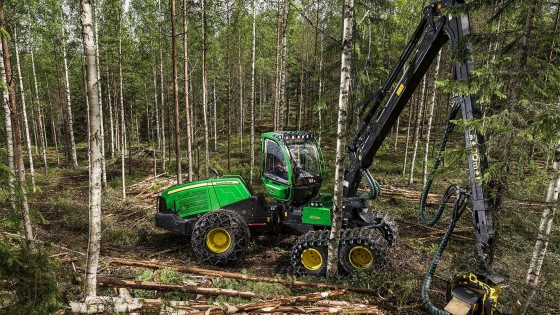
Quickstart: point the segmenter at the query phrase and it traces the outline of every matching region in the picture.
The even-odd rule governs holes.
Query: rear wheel
[[[357,271],[372,273],[383,269],[386,264],[387,258],[387,243],[384,237],[380,231],[376,229],[364,228],[355,228],[342,231],[341,240],[339,251],[339,258],[340,264],[346,272],[351,273]]]
[[[292,266],[295,274],[302,275],[323,276],[326,274],[327,256],[328,251],[327,247],[328,237],[328,231],[311,231],[299,237],[296,243],[292,248],[291,257]]]
[[[224,265],[233,263],[239,260],[243,255],[249,243],[250,234],[246,223],[242,217],[236,212],[229,210],[218,210],[209,212],[200,217],[194,226],[191,240],[191,244],[196,257],[202,262],[214,265]]]

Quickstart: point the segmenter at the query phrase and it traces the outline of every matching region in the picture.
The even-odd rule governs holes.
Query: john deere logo
[[[274,193],[274,189],[272,188],[270,188],[270,192],[273,193]]]

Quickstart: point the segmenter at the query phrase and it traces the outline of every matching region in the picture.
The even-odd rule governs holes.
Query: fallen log
[[[66,311],[73,313],[86,313],[90,314],[107,313],[135,313],[170,314],[179,315],[202,311],[203,313],[209,310],[220,309],[215,305],[200,303],[192,303],[188,301],[167,301],[159,299],[126,298],[118,297],[107,297],[100,296],[96,297],[88,297],[83,303],[74,302],[70,302]]]
[[[212,270],[193,267],[189,267],[165,264],[146,261],[141,261],[117,258],[113,258],[111,263],[121,265],[131,266],[154,269],[158,269],[169,268],[179,272],[196,274],[208,276],[255,281],[281,284],[289,286],[308,287],[321,289],[338,290],[344,290],[358,293],[377,294],[376,290],[360,288],[354,288],[331,284],[317,283],[285,279],[281,279],[258,276],[222,271]]]
[[[236,311],[252,311],[268,307],[283,305],[287,305],[296,303],[300,302],[312,302],[331,297],[344,294],[347,291],[343,290],[338,290],[334,291],[330,291],[317,293],[312,293],[305,295],[290,297],[283,298],[279,298],[271,300],[254,302],[237,306],[235,307]]]
[[[239,297],[249,299],[262,297],[262,295],[253,292],[237,291],[228,289],[212,288],[206,288],[188,285],[164,284],[154,282],[135,280],[126,280],[114,278],[98,277],[97,280],[97,284],[101,286],[123,288],[128,288],[163,291],[177,291],[216,296],[220,296]]]
[[[434,233],[438,233],[442,232],[442,234],[445,234],[445,231],[440,230],[424,225],[400,219],[395,219],[395,221],[406,224],[412,226],[419,227],[433,232]],[[453,232],[452,237],[459,239],[470,241],[474,241],[474,238],[464,236],[456,234],[457,233]]]

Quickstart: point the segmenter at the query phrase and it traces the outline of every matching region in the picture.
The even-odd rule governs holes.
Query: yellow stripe
[[[237,184],[240,182],[236,181],[224,181],[220,182],[208,183],[203,183],[191,185],[175,189],[168,192],[168,195],[183,191],[200,187],[203,187],[211,185],[213,186],[226,185]]]

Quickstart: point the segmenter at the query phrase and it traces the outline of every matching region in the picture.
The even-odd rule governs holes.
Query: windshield
[[[320,166],[319,162],[318,153],[315,144],[308,142],[310,143],[297,143],[289,144],[288,146],[295,163],[295,169],[297,169],[299,173],[298,175],[304,177],[320,177]]]

